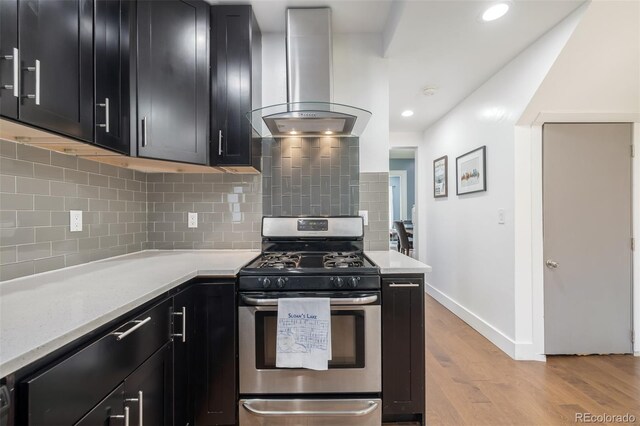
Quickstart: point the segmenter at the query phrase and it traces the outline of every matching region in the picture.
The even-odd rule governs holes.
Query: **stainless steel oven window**
[[[328,364],[330,369],[341,368],[365,368],[365,349],[366,345],[365,326],[365,316],[363,310],[331,310],[331,338],[332,358]],[[276,369],[277,312],[273,311],[256,312],[255,319],[256,341],[256,369]]]

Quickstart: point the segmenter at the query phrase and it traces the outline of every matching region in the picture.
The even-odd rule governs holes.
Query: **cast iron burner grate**
[[[341,268],[356,267],[360,267],[364,266],[363,258],[359,255],[354,253],[347,253],[337,252],[335,253],[331,253],[324,255],[323,260],[323,264],[325,268]]]
[[[262,260],[259,264],[257,268],[274,268],[278,269],[289,268],[294,268],[298,266],[301,258],[300,254],[294,253],[271,253],[263,255]]]

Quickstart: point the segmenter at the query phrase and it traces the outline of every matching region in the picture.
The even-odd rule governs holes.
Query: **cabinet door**
[[[80,420],[74,425],[79,426],[115,426],[126,425],[126,419],[124,399],[124,386],[122,383],[102,401]]]
[[[142,0],[137,2],[138,44],[137,56],[138,64],[138,156],[152,158],[202,164],[207,164],[209,97],[208,75],[209,71],[208,39],[209,25],[209,5],[199,0],[172,0],[156,1]]]
[[[193,374],[194,356],[197,350],[194,340],[195,329],[199,326],[194,320],[194,305],[197,299],[197,286],[192,286],[173,297],[173,304],[174,313],[173,318],[173,326],[174,342],[173,346],[174,356],[174,426],[184,426],[188,424],[193,424],[194,396],[192,384]]]
[[[230,6],[212,6],[212,105],[212,164],[221,165],[252,166],[255,158],[260,156],[259,144],[254,140],[251,124],[246,116],[252,109],[252,59],[252,47],[260,44],[260,33],[254,21],[251,6],[245,5],[234,5]]]
[[[425,397],[425,381],[424,358],[425,345],[424,332],[424,303],[423,278],[418,276],[391,277],[382,279],[382,298],[383,386],[383,412],[384,420],[390,420],[389,415],[396,415],[398,420],[423,420]]]
[[[18,44],[18,35],[17,28],[18,20],[17,16],[18,4],[18,0],[0,0],[0,115],[16,119],[18,117],[19,83],[20,68]]]
[[[161,425],[172,424],[172,348],[170,343],[159,350],[132,373],[124,382],[124,397],[125,405],[130,409],[130,425]]]
[[[194,397],[195,405],[195,425],[229,425],[236,424],[237,399],[236,356],[237,351],[236,332],[236,304],[235,283],[222,284],[198,284],[195,291],[196,303],[194,307],[193,368]]]
[[[19,43],[21,68],[21,98],[19,116],[20,120],[42,128],[88,141],[93,141],[93,78],[93,0],[19,0]]]
[[[94,48],[95,60],[95,144],[126,154],[130,154],[129,122],[129,42],[130,8],[133,3],[129,0],[95,0]]]

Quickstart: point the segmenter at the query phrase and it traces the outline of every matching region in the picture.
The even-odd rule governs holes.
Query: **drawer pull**
[[[414,287],[418,287],[421,285],[418,283],[391,283],[390,282],[389,287],[398,288]]]
[[[116,419],[124,419],[124,426],[129,426],[129,417],[130,419],[129,411],[129,407],[124,406],[124,414],[122,415],[113,415],[109,416],[110,420],[111,418]]]
[[[117,336],[117,340],[119,341],[123,339],[135,331],[140,328],[151,320],[151,317],[147,317],[146,319],[142,320],[135,320],[131,322],[137,324],[124,332],[114,332],[113,335]]]
[[[171,334],[172,337],[181,337],[182,343],[186,342],[186,307],[183,306],[181,312],[172,312],[172,315],[179,316],[183,317],[182,318],[182,332],[178,334]]]
[[[143,391],[139,391],[138,394],[138,398],[129,398],[125,399],[125,402],[137,402],[139,407],[139,411],[138,424],[139,426],[143,426]]]

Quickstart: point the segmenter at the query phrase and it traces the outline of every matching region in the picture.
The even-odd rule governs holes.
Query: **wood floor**
[[[575,423],[576,413],[586,412],[596,415],[622,415],[629,413],[635,416],[635,424],[640,424],[640,357],[626,356],[562,356],[548,357],[547,362],[514,361],[452,313],[430,297],[426,295],[426,319],[427,341],[426,361],[427,375],[427,422],[428,426],[441,425],[556,425]]]

